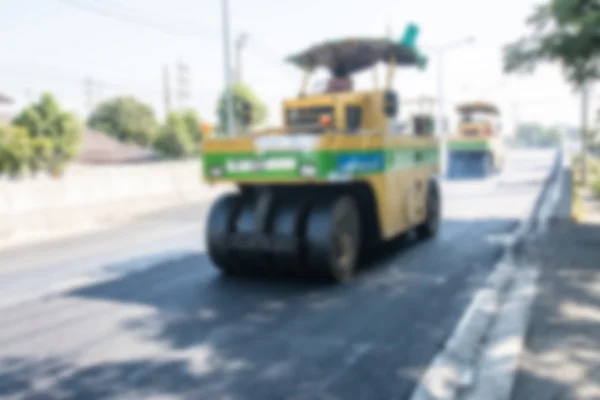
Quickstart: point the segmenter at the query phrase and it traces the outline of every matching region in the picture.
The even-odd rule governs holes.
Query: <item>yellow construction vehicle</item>
[[[458,178],[483,178],[501,170],[503,163],[504,148],[501,133],[500,112],[494,104],[480,101],[459,105],[457,109],[460,119],[458,126],[458,134],[450,138],[448,145],[448,176]]]
[[[210,212],[206,227],[207,251],[214,264],[226,274],[240,274],[282,270],[340,281],[348,279],[356,269],[361,253],[414,228],[422,238],[436,235],[440,221],[441,195],[437,178],[440,154],[437,140],[428,133],[408,134],[394,128],[399,106],[398,96],[392,85],[396,66],[425,67],[426,60],[415,47],[418,28],[411,24],[400,42],[383,39],[346,39],[320,44],[287,59],[306,73],[299,96],[283,101],[283,129],[244,132],[231,137],[210,137],[203,142],[203,167],[207,182],[228,182],[236,184],[239,189],[236,193],[225,195],[215,202]],[[388,63],[386,88],[367,91],[354,91],[350,75],[375,66],[380,62]],[[319,67],[328,69],[333,75],[324,93],[308,94],[306,89],[311,74]]]

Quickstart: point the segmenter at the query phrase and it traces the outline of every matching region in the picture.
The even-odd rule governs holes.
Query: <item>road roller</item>
[[[458,126],[458,133],[448,140],[448,178],[485,178],[500,171],[503,165],[504,149],[501,132],[500,112],[494,104],[482,101],[476,101],[459,105],[457,109],[460,119]]]
[[[437,139],[427,129],[411,134],[396,128],[399,115],[399,95],[393,87],[394,72],[402,67],[426,68],[427,59],[415,46],[418,28],[410,24],[399,41],[379,38],[349,38],[321,43],[286,59],[305,73],[297,96],[282,101],[283,126],[279,129],[245,130],[226,137],[213,136],[205,139],[203,146],[203,178],[210,183],[232,182],[237,189],[217,199],[210,209],[206,227],[207,252],[214,265],[227,275],[279,272],[298,274],[335,283],[350,279],[358,267],[363,254],[408,231],[415,232],[423,239],[437,235],[441,213],[441,192],[438,180],[440,149]],[[352,75],[372,68],[374,88],[362,91],[353,88]],[[309,93],[307,89],[310,78],[320,68],[330,72],[328,84],[316,93]],[[387,65],[387,77],[380,88],[375,66],[380,63]]]

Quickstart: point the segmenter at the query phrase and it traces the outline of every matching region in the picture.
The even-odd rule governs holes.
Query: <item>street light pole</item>
[[[236,79],[236,83],[242,83],[242,78],[243,74],[242,73],[243,69],[242,60],[242,51],[247,44],[248,39],[248,35],[245,33],[241,33],[237,38],[235,44],[235,61]]]
[[[225,93],[226,97],[227,113],[227,133],[230,137],[234,135],[233,97],[232,96],[230,52],[229,18],[229,7],[228,0],[222,0],[223,48],[224,65],[225,83],[226,89]]]
[[[438,64],[437,73],[437,81],[438,103],[437,130],[440,141],[440,149],[441,153],[440,166],[442,176],[445,177],[447,168],[447,133],[444,127],[444,87],[443,64],[443,52],[441,49],[437,51],[437,60]]]
[[[435,52],[437,55],[438,68],[437,81],[438,103],[437,133],[440,140],[441,159],[440,162],[441,175],[445,177],[447,169],[448,139],[446,129],[444,129],[444,68],[443,64],[444,52],[450,49],[463,45],[471,43],[475,40],[474,37],[468,37],[464,39],[442,46],[436,48]]]

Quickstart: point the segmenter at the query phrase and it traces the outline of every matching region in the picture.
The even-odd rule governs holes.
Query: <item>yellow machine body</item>
[[[232,138],[222,137],[212,137],[204,140],[203,147],[205,178],[208,182],[230,182],[247,185],[341,185],[363,185],[371,192],[375,200],[376,212],[382,238],[389,239],[423,222],[425,215],[426,190],[429,179],[439,173],[439,148],[436,138],[397,134],[388,130],[389,121],[383,111],[384,91],[316,95],[284,100],[283,105],[284,129],[257,133],[250,132]],[[225,172],[211,175],[211,169],[217,165],[225,170],[227,165],[226,159],[233,160],[259,161],[278,160],[290,167],[286,170],[256,171],[245,174],[229,174]],[[364,170],[358,167],[352,172],[345,173],[335,158],[352,158],[358,162],[365,161],[380,165],[365,165]],[[315,176],[302,175],[302,159],[308,159],[311,164],[317,164]],[[358,110],[361,115],[360,121],[349,132],[348,119],[348,110]],[[318,126],[315,133],[315,124],[324,117],[331,117],[331,125],[326,127]],[[261,143],[268,143],[269,138],[273,139],[271,148],[261,152]],[[279,142],[280,150],[275,150]]]

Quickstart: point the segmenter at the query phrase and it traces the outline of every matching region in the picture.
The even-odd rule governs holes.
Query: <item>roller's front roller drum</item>
[[[426,239],[437,235],[441,221],[441,211],[442,205],[440,188],[438,182],[434,180],[431,180],[428,185],[426,204],[426,219],[423,224],[417,227],[417,235],[421,238]]]
[[[233,253],[228,250],[226,237],[233,229],[234,220],[238,211],[241,206],[241,200],[240,196],[233,194],[226,194],[219,198],[210,209],[209,216],[206,226],[205,236],[207,239],[207,252],[214,265],[216,265],[223,273],[233,273],[237,271],[238,267],[238,261]]]
[[[306,223],[306,238],[307,270],[314,276],[336,282],[347,281],[354,273],[359,259],[359,250],[361,246],[361,231],[359,210],[353,198],[343,196],[318,203],[309,212]]]

